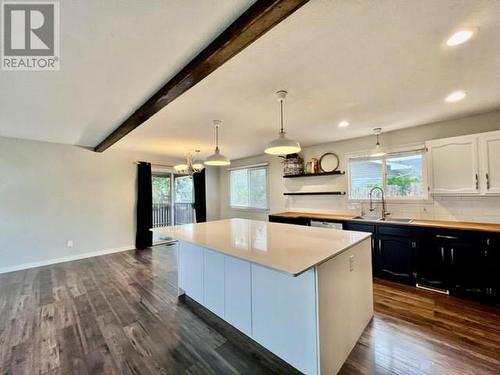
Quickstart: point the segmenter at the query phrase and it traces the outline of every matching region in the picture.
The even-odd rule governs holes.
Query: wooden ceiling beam
[[[145,122],[156,113],[187,91],[230,59],[251,44],[261,36],[285,19],[310,0],[258,0],[237,19],[203,50],[171,79],[167,82],[118,127],[99,144],[93,149],[97,152],[102,152],[117,142]]]

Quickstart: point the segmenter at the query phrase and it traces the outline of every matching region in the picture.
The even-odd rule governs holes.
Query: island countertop
[[[202,223],[181,225],[169,227],[154,228],[153,231],[171,236],[176,239],[202,246],[211,250],[216,251],[296,276],[311,268],[332,258],[371,236],[369,233],[356,232],[343,230],[327,230],[320,228],[301,226],[242,219],[229,219]]]

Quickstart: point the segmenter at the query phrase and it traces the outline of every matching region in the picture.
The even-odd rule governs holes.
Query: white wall
[[[165,164],[175,164],[178,160],[159,156],[117,151],[112,149],[100,154],[75,146],[0,137],[0,272],[24,268],[33,265],[50,263],[59,260],[80,258],[94,252],[132,249],[135,242],[135,218],[137,175],[137,166],[133,163],[139,160]],[[207,185],[211,189],[217,188],[218,176],[208,172]],[[211,201],[208,214],[211,219],[218,218],[218,206],[215,210]],[[74,242],[73,248],[66,247],[68,239]],[[207,192],[207,196],[214,197],[214,191]]]
[[[240,217],[267,221],[267,214],[286,211],[306,211],[344,213],[356,215],[360,213],[359,204],[350,203],[346,196],[301,196],[285,197],[282,192],[298,190],[309,191],[332,190],[347,191],[347,175],[341,176],[315,177],[296,179],[282,179],[282,168],[279,158],[266,155],[258,156],[233,161],[232,166],[240,166],[264,162],[269,162],[269,212],[259,211],[250,212],[231,209],[229,205],[229,192],[228,173],[226,169],[220,171],[221,204],[220,213],[221,218]],[[395,216],[409,216],[414,218],[444,220],[455,220],[500,223],[500,197],[436,197],[430,203],[406,204],[400,203],[388,204],[388,210]],[[416,143],[422,143],[428,140],[489,131],[500,129],[500,111],[487,113],[454,120],[439,122],[382,134],[381,145],[390,147]],[[372,149],[375,141],[374,136],[370,136],[303,148],[302,154],[305,160],[320,156],[326,152],[335,152],[340,158],[340,169],[346,170],[346,159],[345,154]],[[343,129],[333,128],[332,132],[349,131],[349,128]]]

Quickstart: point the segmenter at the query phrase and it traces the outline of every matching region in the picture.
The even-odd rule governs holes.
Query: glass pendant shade
[[[175,165],[174,168],[176,172],[181,172],[185,171],[190,167],[186,164],[178,164],[180,165]]]
[[[174,170],[178,173],[183,174],[194,175],[192,174],[200,172],[204,169],[204,165],[202,163],[196,162],[195,158],[191,152],[189,154],[188,152],[186,159],[186,163],[180,164],[174,166]],[[198,154],[200,150],[195,150],[195,153]]]
[[[288,92],[284,90],[279,90],[276,94],[280,103],[280,129],[278,137],[269,143],[267,145],[264,151],[266,154],[275,155],[286,155],[293,154],[297,153],[301,151],[301,147],[298,141],[287,138],[284,130],[283,109],[283,102]]]
[[[214,154],[213,154],[206,158],[204,164],[208,166],[227,166],[231,164],[230,160],[225,156],[220,153],[219,144],[219,127],[221,123],[221,121],[217,120],[214,121],[215,131],[215,136],[216,146]]]

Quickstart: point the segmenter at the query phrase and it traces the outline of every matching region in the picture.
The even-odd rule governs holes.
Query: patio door
[[[153,173],[152,177],[153,199],[153,227],[158,227],[174,225],[187,224],[195,222],[194,197],[194,189],[192,177],[187,175],[179,175],[171,173]]]
[[[189,224],[195,222],[194,197],[194,189],[192,176],[184,175],[174,175],[174,182],[173,186],[174,194],[173,193],[174,200],[173,221],[174,225]]]
[[[153,227],[162,227],[171,225],[172,221],[172,174],[170,173],[152,174],[152,191],[153,195],[152,199],[153,205]]]

